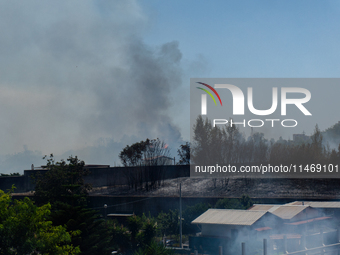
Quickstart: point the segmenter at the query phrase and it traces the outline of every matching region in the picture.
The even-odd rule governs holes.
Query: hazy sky
[[[46,154],[54,153],[57,157],[66,159],[69,155],[77,155],[88,164],[119,164],[118,153],[125,145],[150,138],[160,138],[170,145],[174,156],[179,145],[189,139],[189,79],[193,77],[218,78],[293,77],[339,77],[340,13],[340,1],[295,1],[252,1],[201,1],[185,0],[159,1],[154,0],[142,1],[74,1],[14,1],[0,1],[0,121],[1,125],[0,134],[0,173],[19,172],[29,168],[32,163],[37,166],[45,162],[40,158]],[[333,94],[339,94],[340,87],[334,87]]]

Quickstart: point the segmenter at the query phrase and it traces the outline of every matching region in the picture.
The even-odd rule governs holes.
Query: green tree
[[[161,212],[157,217],[157,223],[158,229],[160,232],[161,236],[168,235],[177,235],[179,232],[179,213],[177,209],[175,210],[169,210],[169,212],[167,213]]]
[[[240,198],[228,198],[220,199],[216,202],[215,207],[215,208],[220,209],[246,209],[250,208],[253,204],[253,202],[251,198],[247,195],[245,194]]]
[[[136,255],[170,255],[174,254],[173,250],[169,249],[167,249],[161,244],[154,241],[151,244],[143,248],[141,248],[133,254]]]
[[[195,225],[191,224],[191,222],[202,214],[210,208],[211,208],[211,205],[209,204],[203,203],[199,203],[193,206],[188,206],[183,212],[183,219],[184,217],[183,226],[183,234],[194,234],[199,231],[198,227]]]
[[[66,228],[62,226],[53,226],[51,221],[47,220],[50,213],[51,206],[48,204],[38,207],[27,197],[22,200],[12,200],[10,193],[5,193],[0,189],[0,254],[79,254],[79,247],[76,247],[71,244],[71,237],[79,234],[79,231],[67,232]]]
[[[124,254],[128,251],[131,250],[130,233],[127,227],[125,227],[116,223],[113,223],[112,227],[110,221],[110,228],[109,226],[110,232],[111,237],[112,235],[112,246],[114,249],[115,250],[120,250],[120,252]]]
[[[72,237],[72,244],[75,246],[79,246],[81,253],[85,255],[98,254],[108,254],[112,247],[110,246],[111,237],[105,221],[104,219],[100,218],[100,215],[95,211],[91,209],[85,207],[81,205],[77,206],[73,206],[65,203],[58,203],[57,207],[52,215],[53,224],[66,226],[67,230],[72,232],[75,231],[79,231],[80,234]]]
[[[132,254],[138,251],[138,250],[145,251],[149,246],[153,244],[156,233],[156,223],[154,219],[148,218],[144,215],[141,217],[135,215],[128,218],[127,227],[119,226],[117,223],[110,227],[112,236],[113,236],[112,242],[114,247],[124,254]]]
[[[75,246],[79,246],[82,254],[109,254],[110,246],[110,236],[105,223],[95,211],[86,207],[87,203],[88,193],[91,189],[91,185],[84,183],[84,177],[90,172],[84,168],[85,163],[77,158],[72,156],[67,159],[68,163],[62,160],[59,163],[54,160],[53,153],[47,160],[46,168],[48,171],[43,175],[36,176],[35,199],[39,204],[47,202],[51,203],[53,211],[50,218],[55,226],[61,225],[66,227],[68,231],[79,231],[79,235],[72,237],[71,243]]]
[[[89,170],[84,168],[85,163],[77,158],[77,156],[73,157],[71,156],[67,159],[68,163],[63,160],[56,162],[55,161],[52,153],[47,160],[47,163],[45,169],[48,170],[44,175],[38,174],[35,180],[35,198],[38,204],[43,204],[49,202],[53,205],[57,202],[68,203],[66,204],[75,205],[86,204],[86,200],[88,193],[91,189],[91,185],[84,182],[84,176],[89,175]],[[48,157],[45,155],[44,159]]]

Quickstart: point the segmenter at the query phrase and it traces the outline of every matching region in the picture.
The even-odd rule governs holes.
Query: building
[[[189,245],[194,249],[201,244],[201,251],[210,251],[212,255],[216,250],[216,245],[224,245],[227,254],[234,254],[231,251],[235,252],[240,251],[241,243],[244,242],[253,249],[257,248],[261,249],[263,239],[268,240],[268,248],[270,252],[280,252],[284,253],[327,246],[327,245],[336,244],[340,247],[339,237],[340,239],[340,202],[324,202],[297,201],[283,205],[269,204],[255,204],[247,210],[210,209],[194,220],[191,224],[198,224],[201,228],[201,232],[195,237],[190,240],[194,243]]]
[[[204,213],[193,221],[192,224],[198,224],[201,228],[201,232],[198,236],[189,238],[190,248],[208,252],[212,254],[217,251],[215,247],[222,246],[225,251],[229,251],[231,254],[235,254],[235,250],[239,249],[238,244],[245,241],[251,241],[260,238],[262,230],[271,230],[282,224],[282,220],[277,216],[266,211],[221,209],[210,209]],[[253,242],[252,246],[261,245],[260,243],[254,244]]]
[[[307,143],[311,142],[311,140],[310,136],[304,135],[306,134],[293,134],[293,141],[296,143]]]

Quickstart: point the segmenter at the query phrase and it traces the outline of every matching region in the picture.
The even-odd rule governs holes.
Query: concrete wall
[[[128,172],[134,171],[138,171],[138,168],[134,167],[108,167],[106,168],[90,168],[90,174],[84,178],[86,183],[91,183],[95,187],[110,186],[121,185],[125,185],[129,183],[126,177]],[[190,170],[189,166],[183,165],[185,166],[179,165],[180,166],[172,165],[165,166],[155,166],[149,167],[155,171],[161,171],[164,179],[169,179],[181,177],[190,177]]]
[[[24,192],[26,191],[25,182],[25,177],[23,176],[2,176],[4,177],[0,177],[0,189],[6,192],[7,190],[11,189],[12,185],[13,185],[17,188],[13,191],[16,192]]]
[[[93,187],[111,186],[118,185],[123,185],[127,184],[126,172],[131,171],[137,171],[139,168],[131,167],[105,167],[101,168],[96,167],[92,168],[89,168],[90,174],[84,177],[85,182],[92,184]],[[12,176],[0,177],[0,190],[6,190],[11,188],[13,184],[16,186],[15,192],[25,192],[34,190],[35,185],[34,182],[34,178],[39,175],[43,175],[47,170],[24,170],[24,176]],[[162,171],[163,177],[165,179],[175,178],[182,177],[190,177],[190,171],[189,166],[183,166],[169,165],[167,166],[161,166],[159,167],[155,166],[150,168]]]

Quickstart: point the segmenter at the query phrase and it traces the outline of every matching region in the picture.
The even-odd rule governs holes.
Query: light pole
[[[184,247],[182,245],[182,199],[181,188],[181,184],[180,182],[179,192],[180,202],[179,200],[180,204],[180,248]]]
[[[107,204],[104,204],[105,220],[107,219]]]

